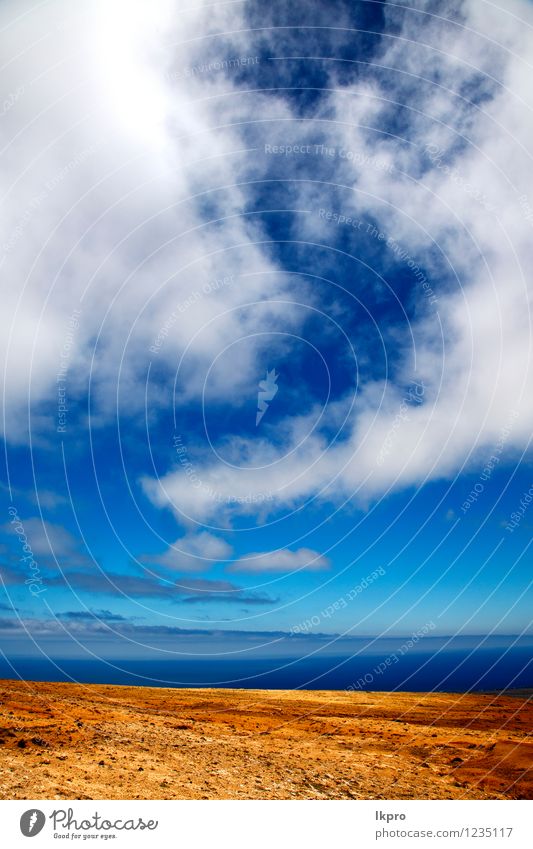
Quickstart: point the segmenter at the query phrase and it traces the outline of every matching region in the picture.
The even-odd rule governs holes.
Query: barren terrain
[[[531,798],[533,787],[533,705],[526,694],[511,696],[397,693],[146,688],[96,685],[0,681],[0,798],[5,799],[253,799],[384,799]]]

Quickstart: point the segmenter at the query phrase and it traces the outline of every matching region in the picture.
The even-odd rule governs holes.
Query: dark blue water
[[[0,659],[0,678],[17,678],[38,681],[76,681],[84,683],[105,683],[129,685],[192,687],[200,686],[281,689],[328,689],[436,691],[463,692],[470,690],[485,690],[533,687],[533,647],[529,644],[508,648],[502,645],[497,646],[411,652],[393,662],[390,653],[377,651],[351,658],[316,656],[309,658],[253,658],[246,660],[179,659],[173,660],[125,660],[24,658]]]

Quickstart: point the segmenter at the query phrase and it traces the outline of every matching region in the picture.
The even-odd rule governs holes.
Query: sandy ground
[[[0,681],[0,798],[5,799],[237,799],[443,799],[532,798],[533,785],[533,704],[526,694],[516,696],[299,691],[176,689]]]

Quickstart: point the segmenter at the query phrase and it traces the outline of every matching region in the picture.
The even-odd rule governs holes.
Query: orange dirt
[[[0,681],[0,798],[5,799],[346,799],[468,799],[531,798],[533,786],[533,705],[525,695],[512,698],[487,695],[197,689],[175,689],[10,681]]]

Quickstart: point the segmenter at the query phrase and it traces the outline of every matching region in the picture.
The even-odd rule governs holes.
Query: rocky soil
[[[10,681],[0,681],[0,799],[468,799],[531,798],[533,789],[533,705],[526,694],[520,696],[346,692],[195,689],[175,689]]]

